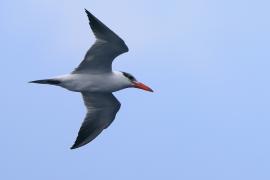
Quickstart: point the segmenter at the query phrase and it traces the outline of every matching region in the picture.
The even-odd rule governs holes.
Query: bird
[[[146,91],[153,92],[153,90],[148,86],[138,81],[134,76],[129,73],[120,71],[112,71],[112,61],[118,56],[129,51],[129,49],[123,40],[115,33],[97,18],[86,9],[85,9],[89,22],[90,27],[95,37],[95,41],[94,43],[87,52],[83,60],[71,73],[57,76],[51,78],[31,81],[28,83],[34,83],[52,85],[61,87],[71,91],[81,93],[87,112],[74,143],[70,149],[75,149],[84,146],[96,138],[104,129],[108,128],[115,118],[118,111],[119,111],[121,104],[113,94],[113,92],[128,88],[138,88]]]

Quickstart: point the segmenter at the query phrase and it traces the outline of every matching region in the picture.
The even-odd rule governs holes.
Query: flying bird
[[[85,145],[94,139],[105,129],[111,124],[120,108],[121,104],[112,93],[119,90],[132,87],[142,89],[147,91],[154,92],[151,88],[140,82],[133,76],[130,73],[112,70],[112,61],[118,56],[124,53],[128,52],[128,48],[124,41],[91,13],[85,9],[85,11],[88,17],[90,26],[96,39],[95,43],[90,48],[87,52],[82,62],[69,74],[58,76],[52,78],[32,81],[30,83],[48,84],[62,87],[71,91],[80,92],[87,110],[86,115],[78,133],[76,140],[71,149],[78,148]]]

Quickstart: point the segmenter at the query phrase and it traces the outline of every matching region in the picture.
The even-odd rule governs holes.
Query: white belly
[[[112,92],[120,90],[128,87],[128,86],[127,82],[123,81],[121,76],[120,78],[119,73],[111,72],[113,73],[101,74],[71,74],[58,77],[62,82],[60,86],[67,89],[71,91],[82,92]]]

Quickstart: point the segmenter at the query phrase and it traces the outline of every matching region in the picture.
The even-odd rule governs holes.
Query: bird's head
[[[123,76],[127,79],[130,86],[131,87],[138,88],[146,91],[153,92],[153,90],[151,88],[144,84],[136,80],[136,78],[132,75],[128,73],[124,72],[122,72]]]

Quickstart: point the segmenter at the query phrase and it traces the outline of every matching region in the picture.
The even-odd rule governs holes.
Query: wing
[[[90,26],[96,38],[96,41],[92,46],[87,52],[85,56],[83,61],[80,64],[73,72],[74,73],[88,72],[91,73],[98,73],[111,72],[112,68],[112,61],[119,55],[123,53],[128,52],[128,48],[123,40],[105,25],[87,10],[85,10],[87,14],[89,21]]]
[[[120,103],[114,96],[112,93],[82,93],[83,98],[85,105],[87,109],[87,113],[83,123],[80,129],[76,140],[74,144],[70,149],[74,149],[82,146],[90,142],[94,139],[106,128],[110,125],[115,118],[116,114],[120,108],[121,104]]]

